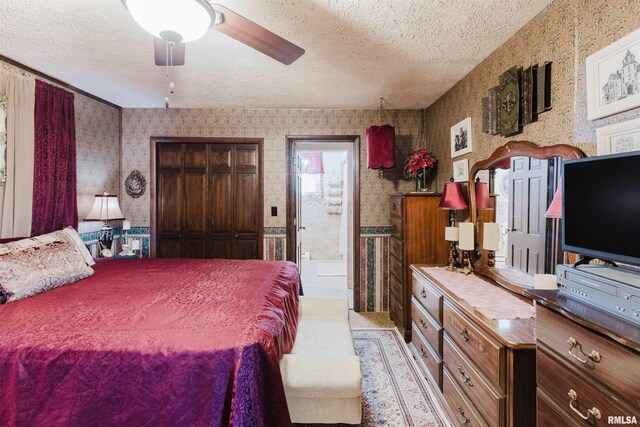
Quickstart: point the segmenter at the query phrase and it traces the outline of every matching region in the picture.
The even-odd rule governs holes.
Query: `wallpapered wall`
[[[587,155],[595,155],[595,128],[606,124],[615,123],[640,116],[639,109],[591,122],[587,122],[586,103],[585,63],[586,57],[640,27],[640,0],[609,0],[605,2],[589,0],[555,0],[537,16],[427,109],[426,117],[427,129],[427,146],[432,147],[437,157],[442,160],[438,170],[438,189],[442,189],[444,184],[452,174],[452,163],[450,155],[450,127],[467,117],[472,117],[473,152],[468,155],[470,166],[476,161],[486,158],[498,147],[510,140],[529,140],[544,146],[561,143],[578,145]],[[481,100],[488,88],[498,85],[498,76],[514,65],[525,66],[552,60],[552,110],[540,115],[538,121],[524,127],[523,132],[510,137],[492,136],[482,132]],[[466,158],[461,155],[454,160]]]
[[[286,205],[286,185],[285,136],[290,135],[361,135],[361,226],[389,225],[388,205],[379,201],[394,192],[412,190],[412,183],[400,178],[398,173],[387,173],[385,180],[379,180],[377,171],[366,170],[366,145],[364,139],[365,128],[378,123],[378,113],[373,110],[330,110],[212,109],[123,109],[122,161],[122,174],[124,178],[134,169],[139,169],[145,176],[150,177],[150,136],[227,137],[251,137],[264,138],[264,157],[265,227],[284,227],[286,223],[285,211]],[[396,126],[397,141],[401,150],[408,154],[417,143],[420,126],[420,110],[390,110],[387,115],[388,121]],[[122,206],[126,216],[131,219],[134,225],[150,225],[149,193],[135,200],[125,195]],[[275,217],[270,216],[270,206],[278,207],[279,216]]]
[[[81,94],[74,92],[74,99],[76,131],[78,208],[80,221],[88,214],[93,204],[94,195],[106,191],[116,195],[119,189],[119,139],[120,135],[119,122],[119,110],[115,108]],[[85,233],[100,229],[103,224],[94,222],[80,222],[78,231]],[[0,60],[0,66],[10,71],[28,74],[24,70]],[[36,76],[35,78],[55,85],[54,82]]]

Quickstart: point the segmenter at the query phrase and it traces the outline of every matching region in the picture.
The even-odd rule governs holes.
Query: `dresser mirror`
[[[553,199],[560,179],[562,161],[584,157],[584,153],[576,147],[562,144],[542,147],[527,141],[510,141],[495,150],[490,157],[474,164],[469,175],[470,218],[476,229],[476,251],[469,256],[473,271],[490,278],[507,288],[518,293],[533,287],[533,275],[537,273],[554,273],[556,264],[562,263],[564,256],[560,240],[560,219],[544,217]],[[484,250],[484,247],[495,247],[495,251]]]

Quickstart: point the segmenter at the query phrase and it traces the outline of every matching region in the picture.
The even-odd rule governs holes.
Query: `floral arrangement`
[[[420,148],[415,151],[412,154],[405,162],[403,171],[406,178],[417,178],[428,175],[435,166],[437,162],[437,160],[435,156],[425,148]]]

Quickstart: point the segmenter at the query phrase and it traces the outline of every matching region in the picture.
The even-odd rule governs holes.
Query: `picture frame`
[[[454,182],[468,182],[469,178],[469,163],[468,159],[461,159],[453,162],[453,172]]]
[[[472,152],[472,121],[471,117],[468,117],[451,127],[451,156],[452,158],[467,154]]]
[[[638,69],[638,63],[640,63],[640,28],[588,57],[586,61],[587,97],[587,118],[592,120],[608,116],[640,106],[640,73]]]
[[[596,131],[597,155],[603,155],[620,153],[640,150],[640,118],[597,128]]]

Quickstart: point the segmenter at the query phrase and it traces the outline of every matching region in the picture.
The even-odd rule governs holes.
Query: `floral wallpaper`
[[[366,169],[366,144],[364,134],[367,127],[379,123],[378,112],[374,110],[311,110],[289,109],[124,109],[122,121],[122,177],[127,176],[132,169],[139,169],[145,176],[150,177],[150,136],[251,137],[264,138],[264,145],[265,227],[284,227],[286,223],[286,166],[285,151],[287,135],[361,135],[360,148],[361,226],[382,226],[389,225],[388,195],[398,192],[411,191],[414,187],[413,183],[402,178],[400,171],[402,162],[418,143],[421,123],[421,110],[387,110],[382,119],[396,127],[396,141],[398,148],[397,166],[395,170],[387,171],[383,180],[378,177],[378,171]],[[124,214],[131,219],[134,225],[143,226],[150,224],[150,201],[148,192],[137,200],[124,195],[122,207]],[[270,216],[271,206],[277,206],[279,214],[276,218]]]
[[[640,113],[638,109],[592,122],[587,121],[586,103],[585,63],[586,57],[640,27],[640,2],[636,0],[610,0],[605,2],[588,0],[555,0],[532,20],[427,109],[426,118],[428,146],[434,147],[435,154],[441,161],[438,171],[438,188],[442,189],[444,183],[452,174],[452,163],[450,155],[450,127],[466,117],[472,117],[473,152],[466,156],[471,164],[487,157],[497,148],[509,140],[528,140],[541,145],[563,144],[575,144],[588,155],[595,155],[595,128],[604,125],[638,117]],[[482,120],[481,101],[489,88],[497,85],[499,75],[514,65],[525,66],[552,60],[552,109],[540,115],[538,121],[524,127],[523,132],[512,137],[493,136],[482,132]]]
[[[94,201],[94,195],[106,192],[113,194],[118,194],[120,177],[120,155],[119,151],[120,137],[120,127],[119,110],[80,94],[76,93],[75,98],[77,165],[77,182],[79,222],[79,231],[83,233],[98,230],[103,226],[101,222],[82,222],[83,218],[89,213]],[[122,190],[121,195],[126,193]]]

